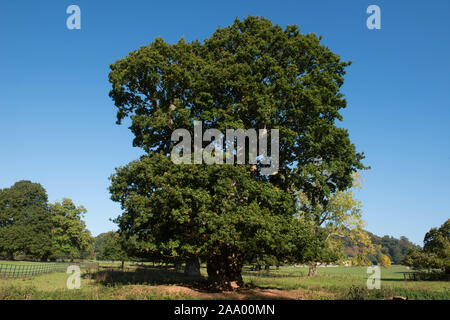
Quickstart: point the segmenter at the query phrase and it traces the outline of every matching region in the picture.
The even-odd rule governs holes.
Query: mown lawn
[[[69,275],[62,272],[41,275],[30,278],[16,279],[0,279],[0,300],[7,299],[115,299],[200,299],[191,279],[186,279],[180,271],[170,270],[151,266],[147,264],[136,272],[129,268],[126,272],[118,271],[103,271],[98,273],[88,274],[82,271],[81,290],[68,290],[66,283]],[[405,267],[399,266],[394,266],[386,268],[381,268],[381,289],[367,290],[366,285],[368,275],[366,267],[326,267],[318,268],[318,276],[314,278],[307,278],[308,269],[303,267],[282,267],[278,270],[272,268],[268,271],[250,271],[250,267],[245,267],[243,274],[244,280],[249,287],[261,290],[272,290],[291,291],[300,290],[318,293],[306,297],[334,299],[381,299],[399,295],[413,299],[450,299],[450,283],[439,281],[404,281],[403,272],[412,272]],[[170,290],[166,288],[189,288],[190,291]],[[202,275],[206,276],[206,269],[202,267]],[[212,294],[210,298],[222,298]],[[114,262],[106,265],[119,266]],[[128,268],[134,264],[127,264]],[[247,298],[255,298],[253,295]]]

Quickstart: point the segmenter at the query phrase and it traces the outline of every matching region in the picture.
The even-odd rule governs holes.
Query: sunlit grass
[[[321,297],[325,299],[381,299],[397,295],[406,296],[410,299],[450,299],[450,283],[442,281],[404,281],[403,273],[412,271],[402,266],[393,266],[386,268],[381,268],[381,289],[367,290],[366,283],[369,275],[366,267],[318,267],[318,277],[311,278],[307,277],[308,267],[281,267],[278,271],[274,266],[268,271],[250,271],[250,267],[244,267],[243,277],[245,282],[254,287],[293,290],[303,289],[316,292],[315,298]],[[0,299],[87,299],[92,300],[103,299],[191,299],[196,298],[185,295],[170,294],[153,289],[161,285],[179,284],[188,283],[181,273],[172,269],[167,271],[164,267],[154,267],[150,264],[145,264],[144,271],[134,272],[136,265],[128,262],[126,272],[118,271],[103,271],[109,278],[105,281],[99,281],[102,277],[102,273],[97,274],[95,269],[93,274],[82,273],[80,290],[69,290],[66,283],[70,275],[63,272],[59,272],[24,278],[8,279],[0,279]],[[101,265],[119,267],[121,262],[112,262]],[[201,274],[206,277],[206,268],[202,265]]]
[[[308,268],[304,267],[295,268],[293,267],[281,267],[280,270],[261,271],[257,272],[248,271],[244,271],[244,281],[263,287],[276,287],[282,289],[304,289],[321,290],[332,292],[344,295],[352,286],[367,289],[367,279],[371,275],[367,273],[367,267],[318,267],[318,277],[307,277],[308,272]],[[450,299],[450,283],[443,281],[404,281],[404,277],[403,273],[408,273],[412,271],[402,266],[392,266],[387,268],[381,268],[381,288],[378,292],[382,292],[393,295],[407,295],[412,298],[427,299],[431,298],[442,299]],[[377,295],[377,290],[377,289],[367,291],[371,295]]]

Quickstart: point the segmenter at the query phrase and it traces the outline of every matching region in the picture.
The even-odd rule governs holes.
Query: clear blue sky
[[[109,89],[108,76],[109,64],[160,36],[172,44],[184,35],[188,41],[207,38],[217,27],[231,24],[236,17],[242,18],[250,14],[267,17],[278,25],[297,24],[303,33],[313,32],[323,36],[323,42],[344,59],[354,61],[348,71],[343,91],[348,101],[342,125],[348,129],[358,150],[366,152],[366,163],[373,168],[364,174],[364,188],[358,195],[363,202],[367,229],[379,235],[405,236],[420,245],[426,231],[450,218],[450,79],[450,25],[450,1],[298,1],[107,1],[61,1],[2,1],[0,10],[0,188],[9,187],[16,181],[26,179],[41,183],[47,190],[51,202],[67,196],[87,208],[86,223],[94,235],[116,228],[109,219],[120,215],[120,207],[109,199],[108,178],[115,168],[137,158],[142,152],[132,146],[132,136],[126,125],[115,125],[115,108],[108,95]],[[79,5],[82,12],[81,30],[67,30],[66,25],[66,8],[71,4]],[[367,30],[366,25],[366,9],[371,3],[381,7],[381,30]]]

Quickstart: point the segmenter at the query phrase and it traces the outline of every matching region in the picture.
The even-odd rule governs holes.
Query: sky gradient
[[[109,199],[109,177],[116,168],[138,158],[142,151],[132,147],[132,136],[125,121],[121,126],[115,124],[116,110],[108,94],[110,87],[108,80],[109,64],[160,36],[172,44],[183,36],[188,41],[208,38],[217,27],[231,25],[236,17],[243,18],[249,15],[263,16],[284,27],[289,24],[299,25],[302,33],[315,33],[323,36],[322,42],[345,60],[354,61],[347,71],[343,90],[349,106],[343,111],[344,121],[338,125],[348,128],[352,141],[366,156],[364,163],[373,168],[363,173],[363,189],[357,195],[363,203],[363,216],[369,231],[379,235],[405,236],[420,245],[425,233],[432,227],[439,226],[450,217],[450,80],[449,1],[282,1],[181,1],[177,2],[145,1],[27,1],[2,1],[0,10],[0,188],[5,188],[22,179],[40,183],[45,187],[52,202],[67,197],[87,207],[86,223],[94,235],[114,229],[115,225],[109,220],[120,215],[120,206]],[[81,30],[68,30],[66,26],[66,7],[76,3],[81,9]],[[369,30],[366,26],[366,7],[376,3],[381,9],[381,30]]]

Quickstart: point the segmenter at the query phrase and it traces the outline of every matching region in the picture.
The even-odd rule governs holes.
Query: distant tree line
[[[11,188],[0,189],[0,256],[7,259],[12,260],[18,255],[35,260],[45,261],[58,259],[93,258],[93,239],[83,220],[84,214],[88,211],[82,206],[76,206],[71,199],[65,198],[61,202],[49,203],[45,188],[41,184],[23,180],[15,183]]]
[[[406,237],[402,236],[398,239],[391,236],[385,235],[381,237],[365,230],[364,231],[368,237],[374,248],[373,252],[367,253],[367,258],[370,262],[370,264],[375,264],[380,265],[385,264],[388,260],[393,264],[402,264],[403,260],[410,249],[419,249],[419,246],[409,241]],[[357,244],[348,237],[343,238],[345,256],[355,257],[361,249]]]

